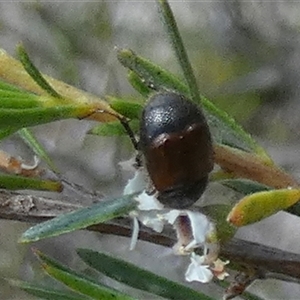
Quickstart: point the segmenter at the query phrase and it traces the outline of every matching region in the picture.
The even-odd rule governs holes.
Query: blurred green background
[[[227,1],[213,2],[170,1],[194,68],[201,92],[234,117],[267,148],[276,162],[297,176],[300,174],[299,154],[300,122],[299,114],[300,46],[300,2],[287,2]],[[17,43],[22,41],[31,57],[41,71],[94,94],[139,97],[126,81],[126,72],[117,61],[115,47],[129,48],[181,76],[180,71],[168,42],[154,1],[121,1],[103,2],[0,2],[0,46],[13,56]],[[37,127],[35,132],[65,176],[70,180],[95,190],[100,190],[106,197],[119,194],[130,175],[121,171],[118,162],[130,158],[132,149],[126,138],[103,138],[84,135],[91,126],[90,122],[70,120]],[[151,246],[140,243],[136,251],[128,252],[128,239],[104,237],[90,233],[77,233],[38,243],[34,245],[66,263],[84,268],[74,254],[74,248],[79,246],[106,249],[128,259],[180,280],[186,261],[172,257],[170,250]],[[32,279],[41,277],[37,264],[30,251],[30,246],[18,245],[16,241],[20,235],[30,224],[1,220],[0,247],[0,277],[11,277]],[[298,237],[289,235],[290,231],[297,232],[298,220],[283,213],[261,223],[239,231],[238,236],[299,253]],[[252,289],[270,299],[292,299],[300,290],[298,286],[290,284],[280,285],[273,280],[266,283],[257,282]],[[1,148],[13,154],[32,160],[32,153],[17,137],[3,140]],[[1,279],[0,300],[32,299],[25,294],[11,288]],[[210,285],[200,287],[219,298],[222,290]],[[153,258],[158,256],[165,260],[167,267],[162,271],[159,264],[153,265]]]

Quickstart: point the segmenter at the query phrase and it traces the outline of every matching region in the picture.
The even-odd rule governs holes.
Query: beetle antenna
[[[129,127],[128,119],[124,117],[118,116],[116,116],[119,120],[122,125],[127,133],[136,151],[138,151],[138,153],[135,158],[136,163],[136,167],[138,168],[142,166],[142,163],[139,151],[139,144],[130,126]]]
[[[115,113],[104,110],[98,110],[98,112],[102,113],[106,113],[111,115],[117,118],[118,119],[125,130],[130,139],[132,144],[137,152],[138,150],[139,152],[139,144],[135,136],[133,131],[129,125],[129,119],[125,117]],[[136,159],[135,157],[137,167],[141,167],[142,165],[141,159],[139,154],[137,154]]]
[[[128,121],[127,119],[123,117],[118,117],[117,115],[117,117],[124,128],[130,139],[136,151],[137,150],[138,152],[138,141],[137,141],[133,132],[130,126],[129,125]]]

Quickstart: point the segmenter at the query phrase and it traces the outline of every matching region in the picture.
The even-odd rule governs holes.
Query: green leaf
[[[17,93],[22,93],[22,94],[26,93],[31,94],[30,92],[27,92],[14,85],[8,83],[1,80],[0,81],[0,94],[3,91],[9,91]]]
[[[0,129],[0,140],[5,138],[12,134],[18,130],[18,128],[6,128],[4,129]]]
[[[246,195],[256,193],[256,192],[267,191],[272,190],[272,188],[260,183],[251,180],[245,179],[228,179],[224,180],[221,180],[217,182],[232,189],[238,192],[242,193]]]
[[[62,98],[62,96],[56,92],[44,78],[37,68],[34,65],[31,61],[23,46],[23,45],[20,44],[17,48],[17,52],[21,62],[24,68],[34,81],[45,91],[51,96],[57,98]]]
[[[12,279],[8,279],[9,284],[15,287],[17,287],[21,289],[34,296],[48,300],[91,300],[91,298],[90,297],[86,297],[82,295],[74,295],[74,292],[63,291],[55,290],[52,288],[48,288],[23,281]]]
[[[263,148],[258,145],[255,140],[238,125],[227,113],[219,109],[212,103],[202,95],[201,100],[203,110],[208,122],[215,142],[232,146],[250,152],[254,152],[267,159],[268,161],[268,156]],[[179,79],[167,71],[147,60],[137,55],[130,50],[126,49],[122,49],[118,51],[118,59],[122,65],[136,73],[147,86],[151,86],[156,90],[168,90],[175,91],[184,95],[190,98],[190,92],[186,85]]]
[[[58,170],[44,148],[35,137],[32,132],[28,129],[26,128],[22,128],[18,133],[21,138],[25,141],[38,156],[45,161],[49,168],[56,173],[60,173],[59,172]]]
[[[112,109],[113,109],[117,112],[130,119],[139,119],[144,106],[140,104],[141,103],[131,101],[127,101],[110,96],[106,97]]]
[[[236,227],[232,226],[232,224],[228,223],[226,219],[228,214],[231,210],[232,208],[232,204],[215,204],[213,205],[208,205],[202,208],[201,209],[202,212],[211,219],[215,222],[218,237],[222,243],[232,238],[236,232],[237,231]]]
[[[89,131],[89,134],[92,134],[102,136],[118,136],[127,135],[127,132],[119,121],[115,122],[111,122],[103,124],[96,126]],[[129,122],[130,127],[135,134],[138,131],[139,127],[139,121],[137,120],[133,120]]]
[[[278,212],[278,211],[286,209],[298,202],[300,198],[300,189],[294,189],[283,189],[268,191],[258,192],[245,197],[238,202],[232,209],[229,214],[227,218],[228,222],[236,226],[243,226],[251,224],[259,221]]]
[[[21,129],[21,128],[43,124],[58,120],[70,118],[82,118],[88,116],[94,112],[94,105],[64,105],[66,106],[43,107],[39,108],[21,109],[0,109],[0,129],[5,130]]]
[[[61,183],[56,181],[48,180],[43,180],[35,178],[24,177],[17,175],[0,175],[0,188],[5,189],[13,190],[28,189],[35,190],[54,191],[58,192],[62,191],[63,187]]]
[[[37,225],[28,229],[20,238],[20,242],[25,243],[36,241],[45,238],[59,235],[65,233],[85,228],[89,226],[107,221],[111,219],[125,215],[137,207],[137,202],[133,199],[135,195],[128,195],[108,201],[102,201],[89,207],[83,208],[67,214],[61,215],[53,219]]]
[[[36,95],[27,91],[21,89],[17,87],[2,81],[0,81],[0,108],[6,108],[19,109],[32,108],[41,106],[42,103],[39,101],[39,97]]]
[[[192,299],[203,300],[211,300],[214,299],[177,283],[135,266],[134,265],[106,254],[97,252],[87,249],[78,249],[77,252],[80,257],[90,266],[100,272],[111,278],[135,288],[170,299],[177,300],[187,299],[192,300]]]
[[[40,252],[36,250],[36,253],[41,261],[44,269],[50,276],[61,282],[70,288],[82,294],[98,300],[132,300],[133,298],[104,285],[98,283],[94,280],[86,276],[80,274],[64,266],[59,264],[57,261],[53,260]]]
[[[132,71],[140,77],[141,82],[152,89],[157,90],[169,90],[176,91],[185,95],[189,95],[189,89],[182,81],[172,74],[159,66],[144,58],[135,54],[132,50],[126,49],[120,49],[117,53],[117,57],[120,63],[125,67]]]
[[[22,108],[26,109],[27,108],[32,108],[41,106],[41,104],[39,100],[38,99],[39,97],[35,95],[27,93],[21,93],[17,92],[5,91],[0,90],[0,108],[11,108],[15,109]]]
[[[174,50],[178,61],[180,65],[187,83],[191,96],[191,100],[196,103],[200,103],[200,99],[199,92],[196,79],[192,68],[185,48],[177,26],[177,24],[172,11],[167,0],[158,0],[160,12],[167,30],[167,32]]]
[[[135,90],[139,92],[140,94],[146,98],[147,98],[152,91],[141,79],[135,72],[131,71],[129,71],[127,77],[127,78],[129,82]]]
[[[119,136],[126,135],[126,131],[122,125],[119,121],[115,121],[117,122],[111,122],[103,124],[98,125],[91,129],[88,133],[90,134],[102,136]]]

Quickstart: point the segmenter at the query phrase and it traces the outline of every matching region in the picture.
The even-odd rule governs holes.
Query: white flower
[[[132,218],[133,218],[133,230],[130,244],[130,248],[129,248],[131,251],[135,249],[137,243],[139,231],[139,224],[137,219],[134,215]]]
[[[155,212],[147,211],[139,211],[138,214],[138,218],[141,223],[157,232],[162,232],[165,224],[165,222],[161,217],[160,215]]]
[[[191,255],[191,263],[188,268],[185,275],[187,281],[198,281],[203,283],[211,281],[214,276],[223,279],[228,275],[224,270],[225,263],[218,259],[218,256],[220,247],[218,241],[215,225],[208,217],[200,212],[185,210],[169,209],[164,207],[157,199],[156,194],[150,195],[145,191],[147,184],[147,179],[143,167],[135,171],[133,179],[129,180],[124,190],[124,194],[130,194],[140,192],[135,198],[138,203],[138,208],[129,214],[133,218],[134,226],[130,249],[134,249],[137,241],[139,229],[138,221],[157,232],[162,232],[166,223],[172,224],[177,234],[178,241],[173,248],[175,253],[182,255]],[[193,249],[203,247],[203,256],[196,255]]]
[[[138,208],[140,211],[161,210],[164,208],[164,205],[159,202],[156,198],[155,195],[148,195],[146,191],[144,191],[136,197],[136,199],[139,203]]]
[[[209,265],[203,265],[203,264],[205,260],[205,256],[201,256],[197,255],[193,252],[191,255],[191,262],[185,274],[185,279],[189,282],[193,281],[197,281],[202,283],[206,283],[210,282],[213,278],[213,272],[209,269]]]
[[[164,214],[163,216],[164,218],[169,224],[174,225],[175,222],[178,217],[181,213],[181,211],[179,210],[173,210],[169,211],[170,212]]]
[[[133,178],[129,180],[123,191],[123,193],[124,195],[131,194],[142,191],[146,188],[145,175],[143,170],[142,169],[140,170],[136,170],[136,171]]]
[[[206,237],[210,232],[212,229],[212,225],[211,227],[212,222],[209,220],[207,216],[201,213],[187,210],[186,213],[188,215],[190,222],[193,236],[194,240],[188,245],[186,246],[187,250],[190,248],[195,248],[201,245],[206,241]]]

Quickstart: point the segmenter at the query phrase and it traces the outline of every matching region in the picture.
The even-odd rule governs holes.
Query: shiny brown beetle
[[[184,209],[195,203],[203,193],[207,185],[209,174],[213,168],[213,153],[211,135],[205,118],[200,108],[188,99],[181,95],[170,92],[163,92],[154,95],[150,98],[143,111],[140,124],[140,134],[139,149],[144,155],[147,170],[155,188],[158,192],[158,200],[163,204],[172,208]]]

